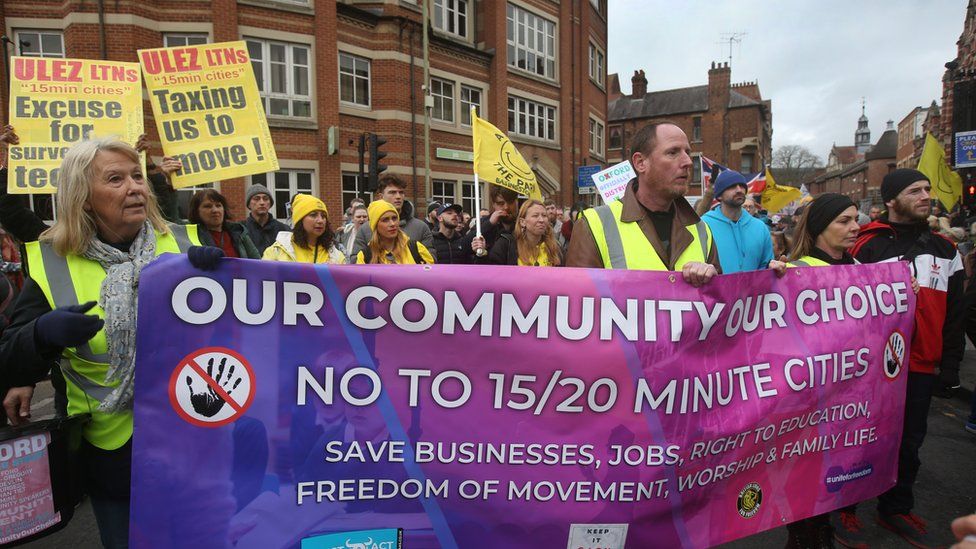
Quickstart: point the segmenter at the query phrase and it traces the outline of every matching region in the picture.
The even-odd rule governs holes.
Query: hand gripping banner
[[[535,268],[443,266],[313,266],[226,259],[214,273],[195,270],[181,256],[165,256],[144,270],[140,291],[130,536],[134,547],[446,547],[707,547],[874,497],[894,484],[915,300],[907,267],[900,263],[792,269],[780,280],[771,271],[720,276],[699,291],[671,273]]]

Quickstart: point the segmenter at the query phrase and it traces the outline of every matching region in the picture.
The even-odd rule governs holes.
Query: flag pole
[[[481,204],[480,183],[477,171],[477,166],[472,159],[473,166],[475,201],[474,205],[475,211],[473,215],[476,221],[476,237],[482,238],[482,231],[480,214]],[[473,137],[476,132],[475,123],[477,116],[476,108],[473,105],[470,110],[472,125]],[[485,249],[479,248],[476,253],[477,257],[482,257],[488,253]],[[476,147],[472,147],[474,148],[476,152]]]

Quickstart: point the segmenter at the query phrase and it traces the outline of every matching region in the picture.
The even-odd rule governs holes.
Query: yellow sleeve
[[[275,261],[279,260],[280,255],[280,251],[276,245],[273,244],[267,248],[262,255],[262,259],[265,260]]]
[[[418,251],[421,258],[428,264],[434,264],[437,263],[427,248],[421,243],[417,242]]]
[[[355,264],[365,264],[364,255],[362,251],[361,251],[357,253],[356,260]]]

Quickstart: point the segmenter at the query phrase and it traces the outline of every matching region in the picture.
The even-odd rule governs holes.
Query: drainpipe
[[[428,0],[422,0],[423,32],[423,57],[424,79],[423,87],[424,93],[424,139],[425,161],[425,196],[427,196],[427,190],[431,189],[430,172],[430,119],[432,103],[430,94],[429,53],[429,23]]]
[[[100,38],[100,42],[101,60],[107,60],[107,49],[106,26],[105,21],[104,0],[98,0],[97,3]]]
[[[416,131],[416,122],[415,118],[416,112],[415,68],[414,66],[415,58],[414,50],[415,28],[411,23],[410,28],[410,45],[409,50],[410,62],[409,67],[411,117],[411,159],[412,169],[413,199],[415,206],[418,201],[417,162]]]

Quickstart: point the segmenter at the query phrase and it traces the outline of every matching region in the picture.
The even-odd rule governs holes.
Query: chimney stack
[[[642,99],[646,95],[648,82],[646,78],[644,70],[635,70],[634,75],[632,78],[632,98]]]

